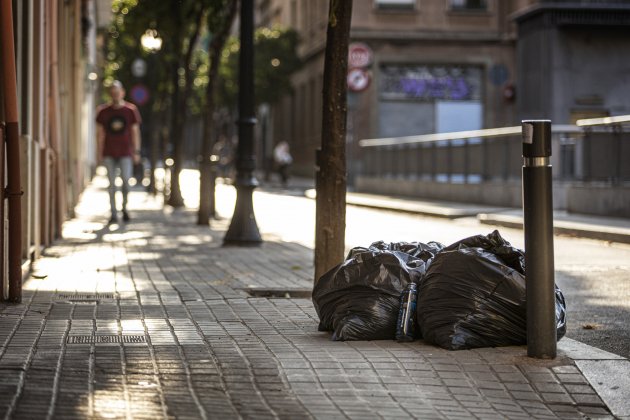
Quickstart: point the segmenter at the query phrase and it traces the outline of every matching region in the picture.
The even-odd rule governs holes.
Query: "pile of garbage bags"
[[[376,242],[367,248],[359,247],[351,250],[345,261],[318,279],[313,290],[313,302],[320,320],[319,331],[332,331],[332,340],[373,340],[394,338],[399,313],[401,293],[411,281],[417,284],[416,337],[451,350],[526,344],[525,260],[523,251],[512,246],[495,231],[486,236],[479,235],[464,239],[447,247],[437,242],[390,243]],[[566,304],[561,291],[556,286],[556,323],[558,340],[566,333]]]

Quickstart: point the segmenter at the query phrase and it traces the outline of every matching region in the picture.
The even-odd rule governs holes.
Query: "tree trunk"
[[[352,10],[352,0],[330,0],[330,5],[325,57],[323,84],[323,111],[321,151],[317,155],[316,188],[317,193],[316,202],[315,265],[315,282],[331,268],[343,261],[345,248],[346,190],[346,159],[345,152],[347,101],[347,84],[346,80],[349,36]]]
[[[172,81],[174,88],[171,97],[171,116],[170,139],[172,146],[172,153],[173,165],[170,172],[170,188],[167,200],[168,205],[178,208],[184,205],[179,183],[179,174],[181,170],[181,159],[179,155],[182,149],[181,145],[183,138],[181,127],[183,127],[180,114],[186,110],[181,108],[180,92],[182,88],[179,85],[179,75],[178,73],[179,63],[175,62],[173,70]]]
[[[166,113],[163,107],[163,100],[161,99],[156,101],[159,105],[151,108],[151,112],[157,115],[157,117],[152,119],[151,130],[149,139],[150,143],[150,154],[149,152],[150,168],[149,191],[153,196],[157,195],[157,187],[156,183],[155,172],[160,153],[162,136],[161,134],[164,128],[163,122],[167,118]],[[164,151],[162,151],[162,161],[164,161],[164,157],[163,155]]]
[[[173,207],[183,207],[184,203],[179,182],[179,176],[183,168],[185,137],[185,125],[187,117],[186,113],[187,107],[187,101],[191,91],[191,75],[192,71],[190,65],[192,59],[192,55],[200,33],[202,19],[204,14],[202,8],[199,8],[193,31],[189,39],[187,48],[184,54],[183,61],[181,64],[184,69],[184,85],[180,88],[175,90],[180,90],[179,100],[176,104],[174,125],[174,138],[172,139],[174,143],[173,154],[174,163],[171,175],[171,192],[167,204]],[[176,71],[178,84],[179,75]]]
[[[200,198],[197,225],[207,225],[210,217],[214,217],[216,213],[215,202],[216,173],[214,170],[210,157],[213,147],[212,133],[214,128],[215,94],[215,88],[220,64],[221,54],[224,46],[237,10],[238,1],[232,1],[229,9],[225,16],[225,20],[222,27],[213,38],[209,48],[210,58],[210,67],[208,73],[208,84],[206,88],[206,104],[204,110],[205,119],[203,129],[201,154],[200,165],[200,189],[199,196]]]

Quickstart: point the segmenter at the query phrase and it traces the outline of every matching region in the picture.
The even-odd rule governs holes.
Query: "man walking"
[[[103,162],[107,170],[109,182],[109,192],[111,212],[111,218],[109,223],[117,223],[116,188],[115,183],[118,169],[123,182],[122,187],[122,213],[124,222],[130,220],[127,208],[127,201],[129,189],[128,183],[133,171],[133,163],[140,163],[140,149],[141,145],[140,130],[141,117],[136,106],[124,100],[125,91],[121,82],[116,79],[109,88],[111,103],[102,105],[98,108],[96,120],[97,124],[97,154],[98,162]]]
[[[289,175],[288,171],[290,166],[293,161],[289,148],[289,144],[285,141],[280,141],[274,149],[274,160],[276,164],[279,175],[280,175],[283,186],[287,186]]]

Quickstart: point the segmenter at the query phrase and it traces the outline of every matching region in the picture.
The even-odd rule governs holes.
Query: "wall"
[[[449,10],[445,0],[419,0],[411,10],[384,10],[376,8],[374,0],[354,0],[350,42],[363,42],[373,50],[373,62],[367,69],[372,81],[366,90],[349,94],[348,123],[348,163],[350,183],[363,164],[361,152],[356,143],[360,139],[400,133],[400,122],[409,125],[409,130],[417,128],[419,124],[430,130],[435,124],[434,118],[426,114],[422,102],[408,107],[409,100],[391,103],[388,109],[381,107],[379,92],[382,65],[426,65],[473,66],[480,69],[480,92],[483,110],[481,123],[484,128],[514,124],[516,115],[513,102],[504,96],[507,86],[516,80],[514,33],[514,26],[507,16],[524,1],[488,0],[488,11],[458,12]],[[291,80],[295,91],[272,110],[272,143],[289,140],[294,158],[293,172],[305,176],[313,176],[315,151],[321,142],[321,100],[325,39],[327,2],[315,2],[308,0],[294,0],[277,5],[289,11],[276,13],[279,23],[299,30],[302,41],[299,53],[304,60],[304,66]],[[420,124],[423,119],[432,123]]]
[[[630,55],[621,52],[630,50],[630,39],[627,35],[630,28],[611,28],[607,27],[591,28],[568,27],[558,28],[553,50],[554,60],[553,75],[555,88],[554,96],[558,98],[553,101],[554,107],[552,113],[558,122],[571,122],[571,115],[589,113],[608,115],[630,115]]]
[[[586,184],[574,185],[567,193],[567,211],[571,212],[596,215],[601,215],[609,217],[615,217],[630,218],[630,188],[626,186],[592,185]]]
[[[22,243],[23,271],[27,271],[44,248],[61,235],[62,224],[72,214],[72,210],[90,176],[90,166],[93,162],[93,97],[87,83],[87,73],[92,66],[95,46],[93,42],[94,14],[93,0],[67,2],[56,0],[26,0],[13,2],[14,8],[15,36],[20,138],[22,204]],[[6,232],[0,232],[2,242],[6,242]],[[2,273],[3,286],[7,277]],[[0,113],[0,122],[4,119]]]
[[[419,197],[425,200],[435,200],[457,202],[472,203],[503,207],[521,207],[521,185],[518,181],[490,182],[479,184],[464,184],[446,183],[377,177],[359,175],[356,180],[356,186],[357,190],[370,193],[394,196]],[[558,199],[553,201],[557,203]]]
[[[605,4],[601,3],[589,8],[568,3],[564,6],[543,5],[517,17],[519,28],[517,63],[520,72],[517,101],[519,112],[523,119],[536,118],[547,118],[558,124],[569,124],[580,118],[629,114],[630,103],[627,99],[630,95],[630,57],[620,52],[630,50],[630,39],[626,36],[630,26],[630,6],[612,2]]]

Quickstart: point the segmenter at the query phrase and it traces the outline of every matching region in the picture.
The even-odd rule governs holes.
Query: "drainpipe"
[[[2,120],[3,110],[2,104],[0,104],[0,301],[4,300],[7,283],[5,276],[5,242],[3,234],[5,231],[5,207],[4,202],[5,196],[5,192],[2,188],[5,184],[5,147],[6,133],[5,124]]]
[[[8,252],[9,292],[8,301],[17,303],[21,302],[22,292],[21,255],[22,250],[21,241],[21,198],[22,192],[20,184],[20,161],[19,140],[16,73],[14,44],[12,0],[1,0],[0,19],[2,30],[0,31],[3,73],[2,87],[4,91],[4,97],[6,128],[6,151],[7,173],[7,185],[4,196],[8,198],[8,210],[9,248]]]

